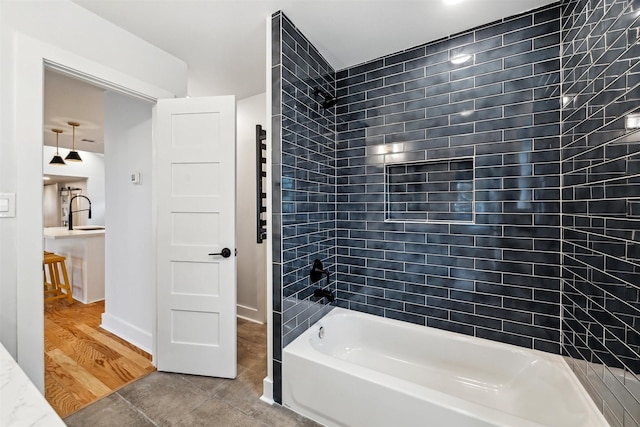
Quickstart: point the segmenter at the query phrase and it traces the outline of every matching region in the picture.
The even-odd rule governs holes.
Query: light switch
[[[0,217],[15,217],[15,193],[0,193]]]

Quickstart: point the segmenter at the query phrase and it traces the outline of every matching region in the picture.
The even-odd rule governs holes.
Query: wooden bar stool
[[[69,304],[73,303],[72,291],[66,268],[65,257],[57,254],[45,251],[43,261],[44,289],[44,301],[48,302],[59,299],[66,298]],[[48,272],[48,281],[47,278],[47,270]]]

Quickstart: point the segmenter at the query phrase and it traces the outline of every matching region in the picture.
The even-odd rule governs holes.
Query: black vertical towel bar
[[[265,201],[267,196],[263,189],[263,180],[266,176],[266,159],[265,155],[266,147],[266,131],[262,129],[262,125],[256,125],[256,216],[257,238],[257,243],[262,243],[267,237],[266,225],[267,223],[266,219],[263,219],[263,215],[266,211]]]

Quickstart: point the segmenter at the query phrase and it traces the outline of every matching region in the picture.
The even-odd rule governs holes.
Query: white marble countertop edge
[[[0,425],[4,427],[50,427],[65,426],[65,424],[11,356],[4,346],[0,344]]]

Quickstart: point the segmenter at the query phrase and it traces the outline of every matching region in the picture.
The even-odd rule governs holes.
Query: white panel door
[[[220,97],[159,100],[155,109],[156,170],[157,218],[157,340],[156,362],[158,370],[191,374],[232,378],[236,377],[236,270],[235,247],[235,154],[236,148],[235,97]]]

